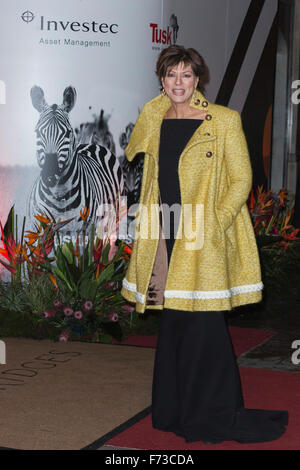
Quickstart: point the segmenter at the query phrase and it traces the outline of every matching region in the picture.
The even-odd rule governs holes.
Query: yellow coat
[[[165,114],[171,105],[170,99],[163,93],[145,104],[137,120],[125,153],[130,162],[140,151],[145,154],[139,209],[136,215],[136,235],[130,261],[122,286],[121,293],[126,300],[136,303],[136,311],[143,314],[146,309],[179,309],[187,311],[226,311],[238,306],[261,301],[263,288],[258,251],[252,223],[246,202],[252,186],[252,168],[239,113],[228,108],[210,103],[199,91],[195,91],[189,106],[208,112],[205,120],[192,136],[180,156],[178,170],[182,209],[187,204],[199,204],[198,221],[199,235],[196,249],[191,249],[191,237],[185,233],[184,209],[181,210],[179,226],[183,235],[175,240],[169,266],[165,239],[163,235],[163,222],[159,207],[161,203],[158,181],[159,146],[161,124]],[[197,228],[194,221],[191,228]]]

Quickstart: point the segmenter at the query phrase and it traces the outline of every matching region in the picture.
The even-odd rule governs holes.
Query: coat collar
[[[194,133],[186,145],[184,151],[185,152],[193,146],[199,143],[207,142],[216,139],[214,121],[214,114],[212,109],[213,105],[208,101],[200,91],[195,90],[190,101],[190,106],[198,110],[202,110],[207,112],[206,118],[199,128]],[[155,122],[149,142],[150,144],[147,153],[151,154],[158,157],[158,152],[160,137],[160,131],[162,122],[167,111],[171,106],[171,100],[167,95],[161,94],[154,99],[153,105],[155,101]]]
[[[145,119],[147,120],[151,119],[151,125],[147,122],[139,122],[138,127],[144,130],[140,133],[138,129],[133,130],[130,140],[125,152],[129,161],[131,161],[137,153],[143,152],[153,156],[158,160],[158,156],[160,137],[160,131],[162,122],[167,111],[171,106],[171,99],[166,95],[160,94],[147,103],[147,107],[150,112],[146,114],[152,116]],[[213,140],[216,138],[215,133],[213,105],[208,101],[200,91],[195,90],[190,101],[190,106],[196,109],[207,111],[207,116],[203,123],[194,133],[184,149],[185,152],[192,146],[202,142]],[[144,131],[149,128],[149,132]]]
[[[210,103],[199,90],[195,90],[191,98],[190,102],[190,106],[198,110],[208,111],[209,114],[210,109],[209,109],[211,104]],[[166,95],[165,94],[161,94],[154,99],[158,101],[157,102],[161,110],[161,119],[163,119],[167,111],[171,106],[171,102],[170,98]],[[160,99],[160,104],[159,101],[159,97]]]

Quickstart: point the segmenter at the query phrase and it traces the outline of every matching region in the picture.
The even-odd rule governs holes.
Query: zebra
[[[118,158],[121,164],[124,177],[125,185],[125,191],[129,199],[128,202],[129,205],[136,203],[139,201],[141,186],[143,165],[144,163],[144,154],[137,155],[135,159],[131,162],[128,161],[124,154]],[[129,141],[134,125],[133,123],[129,123],[126,127],[125,132],[121,133],[119,140],[120,147],[124,151]]]
[[[81,123],[80,126],[75,128],[75,134],[76,140],[78,145],[84,143],[84,144],[91,143],[102,145],[108,149],[115,154],[116,150],[114,141],[113,136],[109,129],[108,122],[110,115],[104,115],[104,111],[102,108],[99,115],[100,116],[94,115],[94,121],[92,122]]]
[[[44,207],[46,206],[54,217],[64,220],[75,217],[67,226],[70,232],[81,230],[89,231],[92,224],[98,225],[106,222],[107,212],[100,211],[108,203],[118,215],[119,205],[124,193],[124,180],[122,170],[116,157],[111,151],[103,146],[91,143],[77,145],[73,129],[69,120],[69,114],[76,102],[76,90],[72,85],[64,89],[62,105],[54,104],[50,106],[46,102],[42,88],[35,85],[31,89],[30,93],[33,106],[40,114],[35,130],[37,138],[37,161],[41,170],[40,174],[34,183],[28,199],[28,216],[32,217],[38,213],[45,213]],[[86,207],[90,210],[85,222],[79,213]]]
[[[144,154],[142,153],[136,156],[132,162],[128,161],[124,153],[119,158],[119,159],[124,177],[125,187],[124,191],[126,195],[126,200],[128,209],[127,220],[127,240],[130,244],[133,240],[133,238],[130,229],[129,230],[130,224],[135,220],[135,213],[130,209],[132,205],[135,209],[139,202],[140,196],[144,162]],[[123,152],[128,144],[134,125],[131,121],[126,127],[124,132],[120,133],[119,142],[120,146]]]

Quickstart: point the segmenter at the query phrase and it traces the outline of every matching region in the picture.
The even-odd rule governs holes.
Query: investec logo
[[[40,16],[39,21],[41,31],[59,31],[64,32],[68,31],[77,32],[85,32],[100,33],[104,34],[108,33],[117,34],[119,31],[119,25],[115,23],[111,23],[95,21],[94,20],[81,22],[77,21],[61,20],[55,19],[49,19],[44,16]],[[29,11],[25,11],[21,16],[22,20],[27,23],[31,23],[35,19],[35,15]]]

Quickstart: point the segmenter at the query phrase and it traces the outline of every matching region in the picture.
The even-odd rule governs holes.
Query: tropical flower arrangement
[[[262,246],[268,248],[271,244],[275,244],[285,250],[290,246],[293,241],[300,240],[297,236],[300,230],[294,227],[291,223],[291,219],[294,211],[293,206],[294,202],[290,195],[289,191],[284,187],[276,193],[271,190],[264,190],[262,185],[257,187],[256,191],[252,188],[249,201],[249,208],[253,223],[254,231]]]
[[[112,342],[112,338],[122,340],[124,336],[123,329],[131,323],[134,307],[128,304],[120,293],[120,287],[131,253],[131,246],[126,244],[124,240],[118,240],[115,235],[108,230],[106,236],[98,238],[93,225],[86,242],[85,223],[82,228],[83,246],[79,245],[80,233],[77,233],[76,243],[61,241],[61,230],[71,219],[57,222],[48,210],[36,216],[35,231],[25,231],[25,216],[24,218],[20,241],[17,237],[17,219],[12,206],[5,226],[0,225],[2,244],[0,248],[0,262],[11,274],[11,282],[0,284],[0,307],[1,311],[24,310],[29,311],[37,327],[47,324],[53,338],[62,341],[81,339],[96,341]],[[86,222],[89,211],[88,207],[80,211],[81,219]],[[119,220],[115,226],[117,230]]]
[[[259,252],[264,286],[263,300],[260,304],[247,307],[249,311],[256,310],[260,317],[266,319],[283,314],[285,308],[286,302],[290,302],[296,295],[297,286],[299,282],[300,262],[300,242],[299,233],[300,229],[293,226],[292,222],[294,210],[294,199],[290,192],[284,187],[277,192],[265,189],[259,185],[256,189],[252,189],[248,202],[249,211],[251,216]]]

